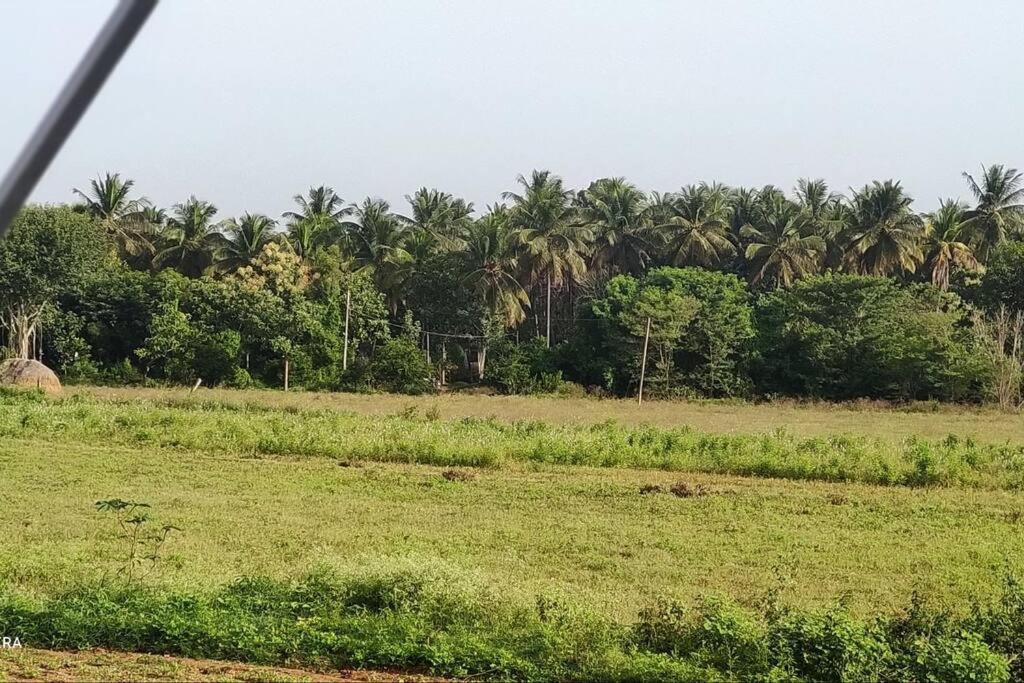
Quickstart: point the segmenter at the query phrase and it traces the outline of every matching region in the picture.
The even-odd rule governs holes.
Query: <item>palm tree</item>
[[[166,246],[155,255],[154,262],[155,267],[172,267],[191,278],[200,276],[212,266],[220,249],[224,247],[227,240],[218,230],[213,218],[217,212],[217,208],[212,204],[192,196],[186,202],[174,205],[171,216],[168,220],[164,238]]]
[[[587,269],[583,255],[589,236],[589,229],[572,220],[571,193],[563,188],[562,179],[546,171],[534,170],[529,180],[520,174],[516,181],[523,186],[523,193],[503,192],[503,198],[514,202],[509,217],[523,246],[520,264],[526,270],[525,275],[532,284],[542,280],[546,282],[546,344],[551,345],[551,294],[553,286],[561,287],[564,283],[578,280]]]
[[[73,192],[82,198],[84,210],[99,222],[121,255],[129,259],[153,252],[153,227],[147,219],[146,210],[148,206],[145,200],[128,198],[134,183],[132,179],[122,179],[119,173],[108,173],[91,181],[88,193],[75,187]]]
[[[650,226],[647,196],[623,178],[604,178],[596,181],[578,195],[576,202],[577,220],[588,227],[593,236],[591,259],[591,270],[604,272],[610,275],[623,273],[640,274],[646,269],[654,254],[654,247],[650,240]]]
[[[825,264],[829,267],[838,267],[842,261],[843,253],[842,246],[838,238],[844,226],[844,207],[841,195],[831,192],[826,182],[822,179],[812,179],[802,178],[797,181],[795,192],[797,202],[803,215],[804,226],[802,232],[807,235],[817,235],[825,241]]]
[[[410,224],[430,235],[440,248],[450,251],[460,250],[464,245],[465,234],[472,221],[473,204],[434,189],[428,189],[424,187],[416,191],[413,195],[405,197],[412,209]]]
[[[402,291],[413,265],[413,258],[406,248],[411,232],[408,225],[408,220],[390,211],[390,205],[385,200],[366,198],[363,203],[354,209],[354,221],[344,223],[346,238],[350,246],[357,269],[371,272],[378,287],[386,295],[391,313],[395,314],[402,299]]]
[[[299,211],[286,211],[281,216],[287,220],[287,240],[298,255],[305,257],[310,256],[316,249],[328,245],[337,240],[343,230],[342,221],[351,212],[351,208],[345,205],[343,200],[329,186],[310,187],[308,196],[296,195],[292,198],[299,207]]]
[[[510,224],[509,213],[504,206],[500,205],[490,209],[488,213],[470,225],[466,238],[466,247],[464,252],[466,276],[463,281],[478,293],[492,317],[502,322],[506,328],[520,324],[526,317],[525,309],[530,305],[529,296],[516,277],[519,271],[518,256],[520,242],[516,231]]]
[[[969,245],[964,241],[967,209],[966,205],[956,200],[949,199],[941,202],[939,209],[928,215],[925,226],[924,269],[928,273],[932,283],[944,291],[948,289],[951,271],[953,267],[976,270],[980,265]]]
[[[856,272],[880,276],[895,276],[914,271],[923,258],[921,243],[923,235],[923,220],[911,210],[912,198],[904,192],[899,182],[888,180],[883,183],[876,181],[854,193],[849,203],[848,223],[840,237],[847,248],[845,259],[847,267]]]
[[[237,218],[231,218],[222,225],[227,234],[220,258],[215,265],[223,272],[230,272],[253,262],[267,244],[274,240],[276,222],[263,214],[246,213]]]
[[[655,194],[653,211],[658,221],[655,229],[663,239],[665,258],[674,265],[694,265],[706,267],[715,267],[737,250],[729,238],[730,222],[730,207],[728,190],[720,184],[701,183],[683,187],[679,193],[672,193],[664,196]]]
[[[1006,168],[999,164],[983,168],[979,183],[967,172],[962,173],[978,204],[965,215],[965,227],[970,233],[969,240],[981,260],[986,261],[994,248],[1024,227],[1024,175],[1013,168]]]
[[[750,265],[749,278],[752,284],[769,281],[783,287],[789,287],[796,280],[816,272],[821,264],[826,247],[825,240],[820,236],[806,232],[808,218],[798,205],[780,195],[773,195],[755,209],[753,220],[741,229],[742,236],[749,241],[745,255]]]

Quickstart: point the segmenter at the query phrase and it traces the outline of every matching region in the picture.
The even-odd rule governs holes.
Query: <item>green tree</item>
[[[962,174],[977,202],[976,206],[967,212],[964,222],[966,228],[970,233],[970,241],[977,255],[983,262],[987,260],[993,249],[1003,243],[1009,236],[1018,234],[1024,224],[1024,175],[1015,169],[996,164],[988,167],[982,167],[982,173],[978,181],[966,171]]]
[[[275,237],[276,222],[262,214],[245,213],[237,218],[232,218],[225,222],[223,226],[226,232],[226,238],[216,264],[218,270],[224,272],[232,272],[243,266],[250,265]]]
[[[135,199],[128,197],[135,183],[130,179],[122,179],[119,173],[108,173],[90,181],[90,188],[86,192],[76,188],[72,191],[82,199],[84,210],[98,222],[121,255],[128,259],[154,253],[153,241],[156,226],[152,221],[154,208],[148,205],[145,199]]]
[[[287,240],[298,255],[305,257],[309,256],[316,250],[336,242],[343,231],[344,220],[351,212],[351,208],[346,205],[333,189],[327,186],[311,187],[306,196],[296,194],[293,198],[300,211],[287,211],[283,215],[287,222]]]
[[[969,245],[965,240],[965,222],[966,207],[959,201],[949,199],[941,202],[940,209],[927,215],[924,234],[924,271],[934,285],[945,291],[949,288],[951,270],[956,267],[966,270],[975,270],[981,267]]]
[[[644,272],[656,251],[650,239],[650,225],[647,196],[623,178],[606,178],[595,181],[585,190],[580,192],[576,200],[577,219],[587,227],[593,236],[591,259],[591,270],[612,275],[627,273],[636,275]]]
[[[414,258],[407,249],[410,231],[407,220],[391,211],[388,203],[384,200],[367,198],[354,212],[354,220],[348,224],[348,239],[357,268],[371,273],[377,286],[385,295],[392,315],[396,314],[404,296],[404,286],[415,264]]]
[[[163,238],[163,247],[154,257],[154,265],[158,267],[172,267],[188,277],[198,277],[211,268],[219,252],[225,245],[226,239],[213,221],[218,209],[212,204],[192,196],[186,202],[174,205]]]
[[[876,181],[854,193],[849,205],[849,219],[841,237],[846,247],[846,266],[852,272],[881,276],[896,276],[914,272],[923,259],[921,245],[924,224],[921,218],[911,210],[912,198],[905,193],[898,181],[887,180],[883,182]]]
[[[522,193],[506,192],[502,196],[513,203],[509,217],[513,227],[519,231],[519,239],[523,246],[519,263],[528,282],[533,286],[544,281],[546,289],[546,344],[551,346],[551,313],[552,287],[560,287],[567,282],[577,281],[587,269],[584,255],[590,236],[588,228],[572,220],[571,192],[564,189],[562,179],[546,171],[534,170],[529,179],[521,175],[516,179],[523,189]]]
[[[825,256],[826,244],[824,239],[812,231],[808,216],[799,206],[782,196],[776,196],[763,203],[759,203],[753,212],[752,221],[741,229],[741,235],[750,241],[746,248],[745,256],[749,263],[748,276],[751,284],[766,283],[787,288],[796,280],[817,272]]]
[[[426,244],[444,250],[459,250],[464,247],[466,234],[472,221],[473,204],[444,192],[423,187],[407,198],[411,209],[410,223],[413,228],[430,237]]]
[[[723,185],[701,183],[683,187],[680,192],[662,196],[655,194],[653,213],[657,222],[655,229],[661,238],[666,261],[672,265],[715,267],[734,254],[736,249],[729,237],[731,211],[728,191]]]
[[[513,327],[525,319],[525,310],[529,305],[529,297],[516,276],[518,269],[518,241],[516,233],[509,223],[509,212],[502,206],[497,206],[471,225],[464,254],[466,275],[464,282],[476,292],[491,317],[501,322],[504,327]]]
[[[52,305],[60,294],[81,290],[89,279],[102,269],[105,251],[102,231],[91,218],[64,207],[28,206],[15,217],[8,235],[0,244],[0,321],[6,329],[9,352],[17,358],[29,358],[29,342],[47,305]]]

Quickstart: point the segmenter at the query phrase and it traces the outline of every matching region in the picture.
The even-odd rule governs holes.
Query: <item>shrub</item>
[[[378,349],[371,362],[369,370],[371,381],[374,387],[390,392],[416,395],[431,392],[434,388],[431,368],[427,362],[423,353],[412,340],[406,337],[400,337],[391,340]]]

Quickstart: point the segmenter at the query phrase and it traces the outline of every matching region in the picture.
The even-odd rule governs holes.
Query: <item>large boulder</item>
[[[0,363],[0,385],[6,385],[40,389],[47,393],[57,393],[61,391],[61,384],[56,374],[50,369],[38,361],[26,359],[10,359]]]

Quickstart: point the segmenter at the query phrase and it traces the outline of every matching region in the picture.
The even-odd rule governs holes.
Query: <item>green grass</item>
[[[778,625],[760,606],[769,595],[808,619],[839,602],[855,633],[873,632],[876,616],[896,614],[919,592],[934,606],[966,619],[997,598],[1006,569],[1024,567],[1024,493],[1017,491],[1016,446],[991,446],[959,438],[901,443],[854,436],[805,439],[786,434],[720,435],[679,428],[433,419],[424,411],[378,417],[244,400],[178,401],[150,394],[137,401],[83,397],[53,400],[22,394],[0,394],[0,461],[5,493],[0,502],[0,580],[6,587],[7,622],[31,626],[48,647],[106,646],[145,649],[145,633],[175,633],[168,624],[182,615],[159,605],[204,604],[211,647],[186,650],[165,645],[156,651],[280,664],[374,666],[387,663],[460,675],[503,661],[516,676],[557,677],[571,670],[649,678],[670,664],[701,679],[708,662],[654,651],[631,660],[643,610],[678,600],[689,606],[714,593],[740,602],[746,624],[762,637]],[[497,594],[502,623],[525,623],[518,631],[461,621],[446,650],[424,639],[423,613],[408,622],[386,610],[357,623],[350,612],[323,614],[316,638],[356,632],[358,639],[318,650],[294,649],[299,635],[267,650],[257,643],[232,655],[232,638],[213,626],[257,618],[220,609],[217,596],[241,576],[264,576],[276,592],[325,570],[343,584],[370,566],[391,573],[395,567],[438,567],[472,586],[471,603]],[[146,585],[153,595],[116,597],[122,626],[140,618],[152,628],[117,644],[115,626],[99,621],[106,594],[96,582],[112,584],[123,550],[116,539],[113,519],[94,510],[94,501],[114,497],[147,501],[156,520],[180,526]],[[877,486],[856,481],[897,482],[917,468],[923,443],[935,459],[928,471],[944,486]],[[586,666],[567,655],[593,627],[610,634]],[[550,599],[583,616],[556,627],[537,622]],[[666,491],[680,480],[706,492],[683,499]],[[532,648],[549,637],[561,643],[546,660]],[[449,481],[441,474],[454,463],[470,474],[464,481]],[[297,615],[288,613],[271,641],[290,631]],[[643,486],[661,486],[661,492],[641,494]],[[751,471],[776,477],[720,474]]]
[[[0,437],[40,439],[261,456],[301,456],[420,464],[495,467],[513,462],[645,469],[891,485],[930,486],[934,485],[1016,489],[1024,487],[1024,446],[981,443],[951,435],[938,440],[911,438],[899,443],[847,435],[801,439],[782,430],[763,434],[716,434],[683,427],[624,426],[609,422],[587,425],[554,424],[538,421],[505,422],[494,419],[466,418],[449,422],[411,408],[390,416],[369,416],[339,411],[268,407],[257,403],[161,400],[97,400],[77,395],[63,400],[29,399],[19,394],[0,394]]]
[[[610,399],[528,396],[508,396],[459,393],[416,397],[386,394],[363,394],[268,390],[200,389],[193,394],[184,388],[71,387],[71,392],[101,399],[166,401],[199,403],[209,401],[239,406],[251,404],[282,410],[332,410],[372,416],[391,415],[413,407],[422,414],[434,410],[442,420],[453,420],[465,417],[494,418],[509,422],[540,420],[555,424],[593,424],[611,420],[624,425],[649,425],[673,428],[685,426],[719,434],[760,434],[782,428],[800,438],[827,437],[842,433],[899,443],[910,437],[939,438],[948,434],[989,444],[1024,443],[1024,420],[1019,412],[1006,412],[990,406],[961,406],[928,402],[895,405],[876,401],[836,403],[787,400],[759,403],[734,400],[646,401],[641,407],[632,399]]]

